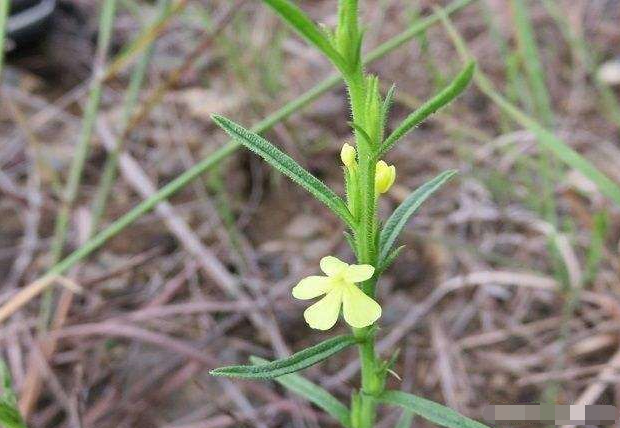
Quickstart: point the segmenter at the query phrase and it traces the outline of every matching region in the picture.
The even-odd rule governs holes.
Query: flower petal
[[[323,272],[330,277],[337,275],[350,265],[344,262],[333,256],[326,256],[321,259],[320,263],[320,267]]]
[[[333,280],[328,277],[322,276],[310,276],[301,280],[292,290],[293,297],[303,300],[311,299],[327,293],[333,288]]]
[[[342,289],[336,288],[330,292],[324,297],[316,303],[311,306],[304,311],[304,318],[311,328],[322,330],[327,330],[334,326],[338,318],[342,301]]]
[[[371,325],[381,316],[382,310],[379,304],[374,300],[368,296],[356,286],[351,284],[343,290],[343,310],[345,321],[353,327],[362,328]]]
[[[346,270],[343,275],[345,280],[351,282],[355,283],[362,282],[369,279],[373,276],[375,269],[372,265],[363,264],[365,265],[350,265]]]

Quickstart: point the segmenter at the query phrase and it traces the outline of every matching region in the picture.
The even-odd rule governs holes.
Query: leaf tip
[[[217,124],[219,125],[226,120],[226,118],[220,115],[216,114],[211,114],[210,116],[213,121]]]
[[[459,174],[459,170],[455,169],[449,169],[444,172],[444,176],[445,178],[444,183],[445,183],[451,180],[457,175]]]
[[[218,368],[210,370],[209,373],[211,376],[220,377],[227,376],[226,369],[225,367],[220,367],[222,368]]]
[[[456,175],[459,174],[459,170],[455,169],[449,169],[444,172],[444,176],[448,178],[446,179],[450,179]]]
[[[477,62],[474,60],[469,60],[465,68],[462,73],[462,77],[465,84],[468,84],[471,80],[477,67]]]

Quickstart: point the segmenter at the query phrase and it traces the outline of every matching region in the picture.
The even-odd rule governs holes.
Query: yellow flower
[[[345,143],[342,147],[340,155],[342,162],[346,167],[350,169],[354,168],[357,164],[356,163],[356,149],[347,143]]]
[[[393,184],[395,180],[396,174],[395,166],[389,165],[384,161],[382,160],[377,162],[376,166],[375,181],[375,186],[376,192],[380,194],[385,193],[390,189]]]
[[[314,329],[327,330],[334,326],[338,318],[342,306],[345,321],[350,325],[357,328],[362,328],[372,325],[381,315],[382,310],[379,304],[354,284],[370,279],[374,273],[374,267],[370,265],[350,265],[332,256],[328,256],[321,259],[320,264],[321,270],[328,276],[311,276],[303,279],[293,288],[292,293],[295,298],[303,300],[311,299],[324,295],[322,299],[305,310],[304,317],[307,323]]]

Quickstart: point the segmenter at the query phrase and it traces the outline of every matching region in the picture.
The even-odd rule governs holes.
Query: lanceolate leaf
[[[410,410],[416,414],[438,425],[449,428],[489,428],[488,426],[466,417],[447,407],[426,399],[410,394],[398,391],[385,391],[377,400],[386,404],[399,406]]]
[[[419,208],[424,201],[447,181],[458,172],[454,170],[449,170],[440,174],[436,177],[423,185],[410,194],[392,214],[381,231],[379,244],[380,252],[380,265],[387,261],[391,248],[409,219]]]
[[[279,15],[301,36],[320,50],[325,55],[344,73],[347,69],[346,62],[342,56],[333,46],[325,33],[321,31],[311,19],[298,7],[289,0],[262,0]]]
[[[212,119],[234,139],[238,141],[246,147],[256,153],[275,168],[311,193],[315,197],[322,202],[351,227],[354,227],[354,221],[352,216],[343,200],[321,181],[308,172],[294,160],[265,139],[224,117],[213,115]]]
[[[395,143],[432,114],[449,103],[464,91],[472,79],[475,68],[475,62],[471,61],[466,67],[449,85],[431,99],[426,102],[406,118],[391,135],[387,137],[380,149],[379,158],[392,148]]]
[[[214,369],[210,373],[215,376],[220,376],[244,378],[249,379],[270,379],[302,370],[320,362],[356,343],[358,341],[353,336],[343,335],[325,341],[319,344],[296,353],[289,357],[264,364],[256,365],[233,366]]]
[[[349,122],[350,126],[361,135],[368,145],[370,147],[372,147],[373,142],[371,138],[368,133],[364,130],[364,128],[357,124],[353,122]]]
[[[381,273],[391,266],[391,265],[400,254],[405,247],[404,245],[401,246],[389,252],[385,258],[381,260],[381,263],[378,269],[379,273]]]
[[[383,102],[382,109],[382,123],[381,138],[384,138],[385,129],[386,129],[389,116],[391,110],[396,89],[395,83],[393,84],[388,91]]]
[[[278,377],[274,380],[289,390],[297,394],[306,399],[320,408],[340,422],[340,424],[347,428],[351,426],[349,409],[337,399],[330,394],[329,392],[298,374],[292,373]],[[262,365],[268,362],[266,360],[256,357],[250,357],[250,361],[256,365]]]
[[[384,116],[388,116],[391,110],[396,89],[396,85],[392,83],[392,86],[391,86],[386,94],[383,104],[382,111]]]

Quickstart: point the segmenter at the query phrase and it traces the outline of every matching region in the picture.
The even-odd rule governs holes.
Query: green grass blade
[[[355,224],[352,216],[343,200],[321,181],[300,166],[296,161],[260,136],[221,116],[213,115],[212,119],[233,138],[258,155],[276,169],[312,194],[316,198],[322,202],[351,227]]]
[[[529,130],[537,137],[537,141],[568,166],[580,172],[594,183],[601,193],[620,206],[620,186],[608,177],[589,161],[578,153],[562,140],[546,129],[536,121],[511,103],[498,93],[489,79],[480,71],[475,74],[474,80],[481,91],[487,96],[512,119],[523,127]],[[443,21],[445,26],[462,58],[468,61],[473,58],[464,41],[447,16],[443,15]]]
[[[92,206],[92,217],[91,221],[90,234],[96,233],[100,222],[106,208],[111,191],[116,178],[117,168],[121,151],[124,145],[124,139],[122,138],[126,133],[130,120],[131,114],[137,104],[139,93],[152,57],[155,49],[155,40],[152,40],[146,47],[142,56],[139,60],[131,74],[130,81],[125,93],[123,103],[123,107],[119,130],[116,135],[115,146],[106,159]],[[170,7],[171,0],[158,0],[158,21],[164,18]]]
[[[332,338],[313,346],[298,352],[287,358],[282,359],[258,365],[245,365],[224,367],[215,369],[209,372],[211,375],[249,379],[270,379],[302,370],[316,364],[345,349],[357,343],[357,339],[354,336],[344,335]]]
[[[410,217],[415,214],[424,201],[429,197],[458,172],[454,170],[447,170],[421,186],[413,192],[399,205],[386,222],[381,231],[379,244],[380,252],[380,261],[379,265],[381,266],[389,260],[390,251],[396,240],[400,234]]]
[[[301,36],[318,49],[327,57],[331,60],[338,69],[344,73],[347,73],[347,65],[345,60],[340,53],[336,50],[323,31],[320,30],[317,26],[301,9],[291,2],[287,0],[263,0],[263,2],[273,9],[281,18]]]
[[[71,211],[77,198],[87,160],[91,147],[92,135],[100,105],[103,88],[103,73],[111,44],[117,1],[113,0],[105,0],[102,4],[99,21],[99,31],[95,59],[89,89],[88,100],[82,118],[81,127],[75,147],[75,154],[71,161],[69,173],[63,192],[62,203],[55,218],[54,229],[50,251],[52,264],[56,264],[61,259],[67,236]],[[53,297],[51,290],[46,290],[41,303],[40,314],[40,326],[44,331],[49,325],[52,309]]]
[[[470,82],[473,76],[475,68],[475,62],[471,61],[457,76],[450,84],[431,99],[426,102],[419,108],[408,116],[401,124],[384,142],[380,148],[379,157],[381,157],[391,149],[395,143],[432,114],[449,103],[462,93]]]
[[[562,6],[555,1],[549,0],[543,0],[544,6],[556,22],[573,53],[574,59],[580,63],[578,66],[582,66],[593,80],[596,88],[599,93],[600,99],[598,106],[602,112],[610,122],[614,123],[616,127],[620,127],[620,105],[613,89],[596,77],[598,67],[595,60],[598,53],[592,49],[592,45],[585,40],[583,33],[583,29],[580,30],[573,25],[569,21]]]
[[[603,211],[595,214],[593,218],[593,224],[591,232],[590,244],[586,254],[586,265],[583,282],[586,284],[590,284],[595,280],[602,260],[605,247],[605,242],[609,226],[608,223],[608,217],[607,212]]]
[[[536,112],[545,126],[552,126],[554,121],[554,115],[551,107],[551,103],[545,80],[543,68],[535,38],[535,34],[529,14],[527,2],[520,0],[512,0],[511,4],[514,17],[519,49],[523,62],[528,81],[532,91],[532,95]]]
[[[455,411],[447,407],[426,399],[407,393],[399,391],[386,391],[378,399],[378,401],[386,404],[399,406],[413,412],[421,417],[430,421],[435,424],[449,428],[490,428],[485,425],[462,415]]]
[[[172,18],[184,10],[189,0],[176,0],[167,10],[165,15],[160,17],[141,31],[139,35],[115,57],[113,61],[107,68],[101,79],[105,81],[112,78],[118,74],[148,47],[161,33],[165,28],[171,22]]]
[[[351,426],[349,409],[326,390],[310,381],[298,374],[292,373],[273,379],[287,389],[309,401],[340,422],[340,424],[347,428]],[[252,364],[259,365],[268,363],[268,361],[257,357],[251,356],[250,360]]]
[[[538,47],[536,43],[535,35],[527,4],[521,0],[512,0],[511,5],[514,18],[520,55],[523,63],[533,102],[534,112],[545,127],[553,127],[555,121],[545,77]],[[538,169],[540,174],[542,183],[540,195],[540,206],[543,216],[550,224],[557,226],[557,210],[554,198],[554,183],[560,175],[557,163],[552,160],[547,150],[543,149],[540,154]]]

